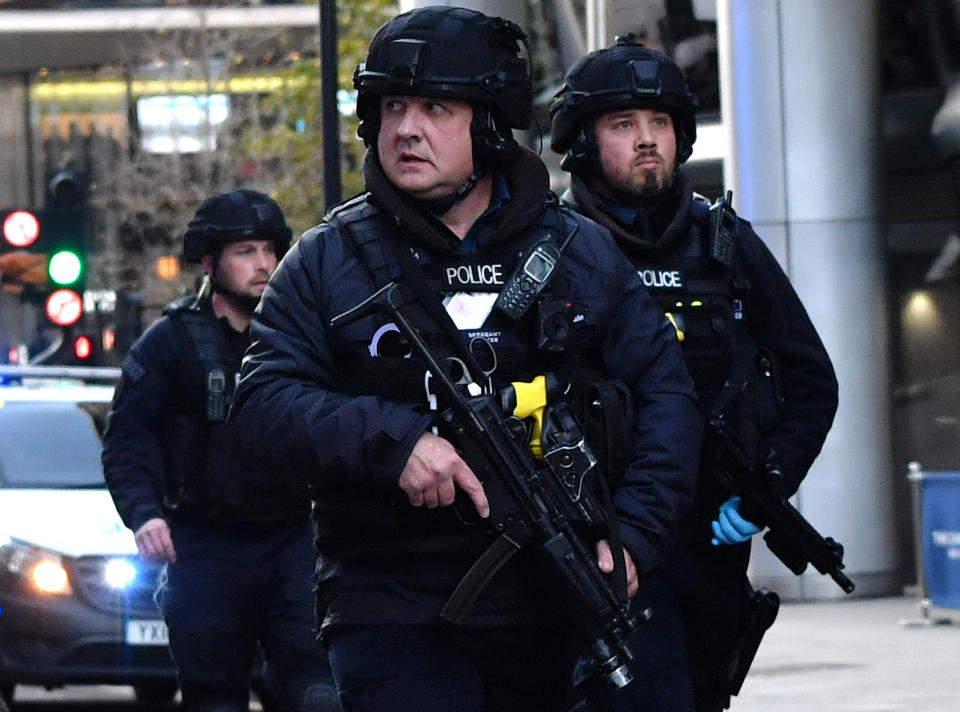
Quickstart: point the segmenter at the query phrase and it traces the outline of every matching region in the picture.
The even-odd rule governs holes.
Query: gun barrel
[[[830,575],[833,579],[847,594],[852,593],[855,589],[855,584],[844,574],[838,571],[831,571]]]

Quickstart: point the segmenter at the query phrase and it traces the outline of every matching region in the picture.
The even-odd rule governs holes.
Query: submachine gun
[[[542,409],[542,427],[539,435],[543,464],[537,462],[530,450],[529,434],[521,419],[529,412],[545,405],[547,378],[538,385],[518,383],[495,394],[488,378],[479,378],[461,359],[447,358],[464,372],[456,383],[401,312],[397,283],[390,282],[352,309],[331,319],[333,329],[375,313],[390,315],[409,343],[424,360],[434,382],[439,385],[441,432],[466,452],[465,459],[482,480],[491,505],[490,524],[497,538],[465,575],[448,600],[442,614],[449,621],[461,624],[486,584],[507,561],[520,550],[531,546],[565,593],[573,611],[572,622],[588,643],[591,668],[618,688],[633,680],[626,663],[633,657],[625,639],[648,612],[638,615],[631,614],[626,592],[618,593],[608,575],[599,569],[594,548],[596,541],[607,535],[595,533],[610,524],[612,510],[591,484],[603,477],[569,408],[563,403]],[[531,409],[526,392],[532,386],[540,393]],[[610,533],[611,548],[617,558],[620,537]],[[616,563],[612,578],[623,577],[623,559]],[[517,401],[527,401],[524,412],[510,409]]]
[[[855,585],[843,572],[843,545],[829,536],[824,538],[792,504],[779,486],[784,477],[773,453],[757,460],[752,459],[721,417],[708,417],[706,434],[711,445],[707,451],[715,458],[715,466],[710,468],[715,481],[730,495],[741,496],[740,514],[760,528],[767,527],[764,539],[770,551],[796,575],[802,574],[811,563],[818,572],[829,576],[848,594],[854,591]]]

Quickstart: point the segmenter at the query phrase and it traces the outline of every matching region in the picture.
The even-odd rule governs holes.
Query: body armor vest
[[[775,361],[768,351],[759,346],[748,332],[750,283],[745,276],[736,245],[736,232],[719,236],[726,244],[711,244],[718,237],[709,216],[709,206],[704,199],[695,199],[691,209],[694,219],[685,238],[671,254],[653,264],[644,263],[642,257],[630,256],[647,290],[675,325],[687,368],[696,388],[705,415],[709,418],[721,416],[753,456],[761,455],[764,433],[780,419],[780,404]],[[699,541],[710,541],[702,530],[715,515],[717,506],[728,496],[708,478],[700,477],[691,519],[684,535]],[[701,468],[712,467],[710,459],[701,459]],[[710,451],[709,445],[704,445],[703,454]]]
[[[653,264],[646,263],[642,256],[629,255],[646,289],[676,327],[686,364],[704,409],[709,413],[723,396],[725,386],[732,375],[743,368],[742,361],[750,358],[754,347],[745,327],[749,283],[740,273],[740,267],[736,254],[726,263],[709,256],[718,252],[710,243],[713,237],[709,229],[706,204],[695,199],[692,209],[694,219],[687,236],[674,252]],[[734,380],[743,381],[743,377],[734,375]]]
[[[497,367],[493,374],[494,382],[501,386],[516,380],[528,380],[539,373],[550,371],[567,380],[574,380],[581,362],[580,355],[593,327],[563,295],[567,290],[562,269],[556,269],[549,284],[526,314],[516,321],[493,307],[482,323],[460,330],[466,342],[477,337],[486,340],[496,352]],[[372,291],[392,281],[400,283],[408,319],[417,327],[427,344],[443,357],[456,355],[449,340],[405,280],[391,245],[386,245],[382,235],[393,226],[385,224],[379,211],[358,198],[344,204],[327,216],[327,222],[338,229],[372,278]],[[534,227],[511,249],[479,256],[467,254],[454,256],[435,262],[414,256],[432,292],[444,301],[459,292],[498,294],[529,246],[542,235],[544,227],[555,227],[551,221],[560,221],[559,214],[547,210],[546,221]],[[416,401],[424,399],[424,364],[415,356],[409,357],[409,350],[389,324],[383,324],[363,350],[372,358],[358,361],[355,354],[343,361],[347,370],[343,379],[351,392],[370,393]]]
[[[164,425],[164,447],[168,480],[168,507],[187,518],[227,524],[266,525],[306,515],[310,509],[306,485],[275,477],[244,460],[238,452],[232,429],[225,422],[239,375],[240,360],[228,342],[223,327],[212,313],[198,305],[195,297],[187,297],[170,304],[163,312],[180,328],[196,354],[197,374],[189,381],[201,383],[203,408],[187,394],[180,402],[186,404],[168,418]]]
[[[570,298],[565,274],[558,264],[549,282],[523,316],[516,320],[493,307],[480,327],[461,329],[465,342],[481,338],[491,345],[497,364],[491,375],[493,389],[499,389],[514,381],[529,381],[539,374],[551,373],[559,382],[570,384],[569,394],[585,433],[604,470],[613,480],[623,472],[628,454],[624,449],[632,422],[630,393],[622,383],[605,381],[594,335],[596,327],[587,309]],[[376,211],[359,198],[338,208],[326,219],[339,230],[373,278],[372,292],[395,279],[405,292],[405,314],[440,361],[456,354],[444,332],[410,289],[405,287],[403,273],[382,236],[389,227],[381,223]],[[426,364],[410,353],[393,324],[382,324],[365,350],[371,358],[356,359],[356,344],[351,358],[340,359],[346,369],[339,381],[349,393],[381,395],[433,407],[425,376]],[[563,226],[559,211],[547,210],[544,218],[509,250],[477,256],[469,255],[456,256],[439,263],[418,261],[431,292],[439,295],[438,300],[466,290],[499,295],[517,264],[526,259],[530,246],[542,238],[548,229],[559,236]],[[482,368],[492,367],[482,348],[475,353]]]

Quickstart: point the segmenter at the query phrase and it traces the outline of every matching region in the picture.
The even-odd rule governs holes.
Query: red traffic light
[[[93,349],[91,339],[83,334],[75,339],[73,347],[74,349],[74,355],[79,359],[86,359],[91,356]]]
[[[40,235],[40,224],[38,218],[31,212],[24,210],[17,210],[7,214],[4,219],[2,229],[5,242],[15,248],[26,248],[33,244]]]
[[[75,291],[68,289],[58,289],[50,294],[46,301],[45,308],[46,316],[55,324],[59,326],[69,326],[77,322],[83,314],[83,301],[81,296]]]

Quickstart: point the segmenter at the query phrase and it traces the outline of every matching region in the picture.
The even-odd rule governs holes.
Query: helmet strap
[[[445,214],[470,193],[482,177],[486,174],[486,169],[476,167],[474,171],[458,189],[448,195],[430,199],[417,199],[412,202],[425,208],[438,217]]]

